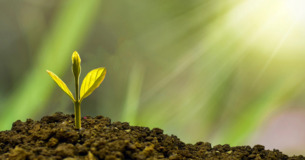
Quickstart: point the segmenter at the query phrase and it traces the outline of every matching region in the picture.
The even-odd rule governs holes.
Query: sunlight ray
[[[226,69],[231,67],[228,67],[236,64],[240,61],[246,56],[247,56],[246,52],[247,52],[251,44],[253,44],[261,35],[265,33],[268,27],[274,21],[267,20],[266,22],[259,27],[245,43],[245,44],[241,46],[238,50],[234,52],[234,56],[230,56],[227,60],[214,71],[213,74],[206,79],[208,86],[213,85],[213,84],[218,77],[220,75],[224,73],[228,76],[232,71],[228,72],[224,71]],[[201,96],[194,97],[192,101],[193,102],[197,102],[197,104],[193,106],[191,111],[186,115],[184,115],[184,112],[177,113],[175,117],[183,117],[178,119],[182,120],[181,121],[181,123],[186,122],[188,118],[189,119],[197,114],[201,110],[203,106],[207,105],[207,101],[212,98],[211,94],[204,98],[204,100],[199,97]],[[228,44],[225,48],[224,45],[222,51],[224,52],[230,49],[231,45],[238,40],[248,32],[243,32],[238,35],[235,40],[231,40],[232,44]],[[280,17],[280,13],[278,12],[273,15],[273,20],[275,20]],[[227,27],[229,28],[232,27],[236,27],[231,23],[229,23]],[[214,90],[215,90],[222,84],[216,84],[218,85],[214,86]],[[199,94],[198,92],[197,95],[203,95],[202,90]],[[244,14],[243,18],[247,18]],[[238,25],[238,22],[233,24]],[[186,104],[187,107],[190,104]],[[214,45],[216,44],[212,44],[210,45]],[[242,21],[242,19],[239,20]],[[173,121],[175,121],[174,118]]]
[[[173,65],[174,67],[173,71],[163,78],[151,88],[148,92],[144,93],[144,94],[141,101],[142,103],[146,102],[149,98],[156,94],[156,93],[173,79],[179,75],[202,56],[203,55],[207,52],[211,50],[211,48],[221,40],[223,39],[223,34],[227,32],[228,28],[230,28],[237,25],[236,23],[230,23],[225,26],[220,26],[219,30],[221,31],[217,32],[214,32],[211,34],[202,39],[197,44],[199,45],[193,45],[197,47],[194,47],[188,54],[181,56],[181,58]],[[208,24],[206,24],[206,30],[210,30],[208,29],[214,30],[215,26],[217,26],[217,23],[223,19],[225,17],[221,17]],[[201,15],[203,14],[200,14],[206,6],[202,5],[195,8],[191,13],[195,15]],[[190,26],[199,25],[203,20],[209,16],[204,14],[204,18],[201,16],[201,19],[196,18],[196,20],[194,24],[188,24],[188,28],[190,28]],[[233,45],[236,41],[231,40],[233,41],[227,42],[230,43],[227,48],[228,48]],[[185,18],[185,15],[181,15],[174,20],[181,20],[181,18]],[[155,31],[153,31],[153,35],[155,35]],[[233,12],[232,9],[228,12]],[[242,21],[241,18],[237,21]],[[245,15],[244,14],[243,18],[247,16]],[[233,7],[235,9],[238,7]],[[230,4],[225,4],[228,5]],[[243,35],[238,35],[241,36]]]
[[[277,54],[279,50],[282,46],[284,42],[285,42],[287,38],[293,30],[295,27],[297,23],[295,22],[297,22],[295,19],[294,23],[291,24],[287,31],[283,36],[276,47],[274,49],[272,53],[267,61],[263,67],[264,68],[260,71],[258,75],[254,81],[252,86],[255,87],[259,81],[262,77],[265,72],[272,61]]]

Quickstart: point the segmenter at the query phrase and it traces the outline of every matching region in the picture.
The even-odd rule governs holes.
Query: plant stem
[[[75,117],[75,129],[81,129],[81,110],[79,101],[77,101],[74,103]]]
[[[76,93],[75,91],[76,97],[74,98],[76,98],[74,103],[75,119],[75,129],[81,129],[81,111],[79,99],[79,76],[78,76],[76,77],[75,78],[75,85]]]

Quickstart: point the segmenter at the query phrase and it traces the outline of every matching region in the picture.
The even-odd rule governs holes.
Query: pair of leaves
[[[102,68],[97,68],[89,72],[85,77],[82,83],[80,91],[80,98],[79,102],[82,102],[83,99],[87,97],[101,84],[105,77],[106,73],[106,68],[100,67]],[[47,70],[48,73],[57,84],[73,101],[73,102],[77,102],[76,101],[71,92],[67,86],[57,75],[52,72]]]

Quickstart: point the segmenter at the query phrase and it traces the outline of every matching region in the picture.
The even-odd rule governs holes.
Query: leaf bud
[[[73,64],[72,70],[74,74],[75,78],[78,78],[80,74],[81,70],[81,60],[79,54],[78,55],[77,51],[74,51],[72,55],[72,66]]]

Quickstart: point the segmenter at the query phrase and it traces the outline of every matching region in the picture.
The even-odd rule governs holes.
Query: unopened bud
[[[72,70],[74,74],[75,77],[78,78],[80,74],[81,70],[81,60],[79,54],[78,55],[77,51],[74,51],[72,55],[72,66],[73,64]]]

